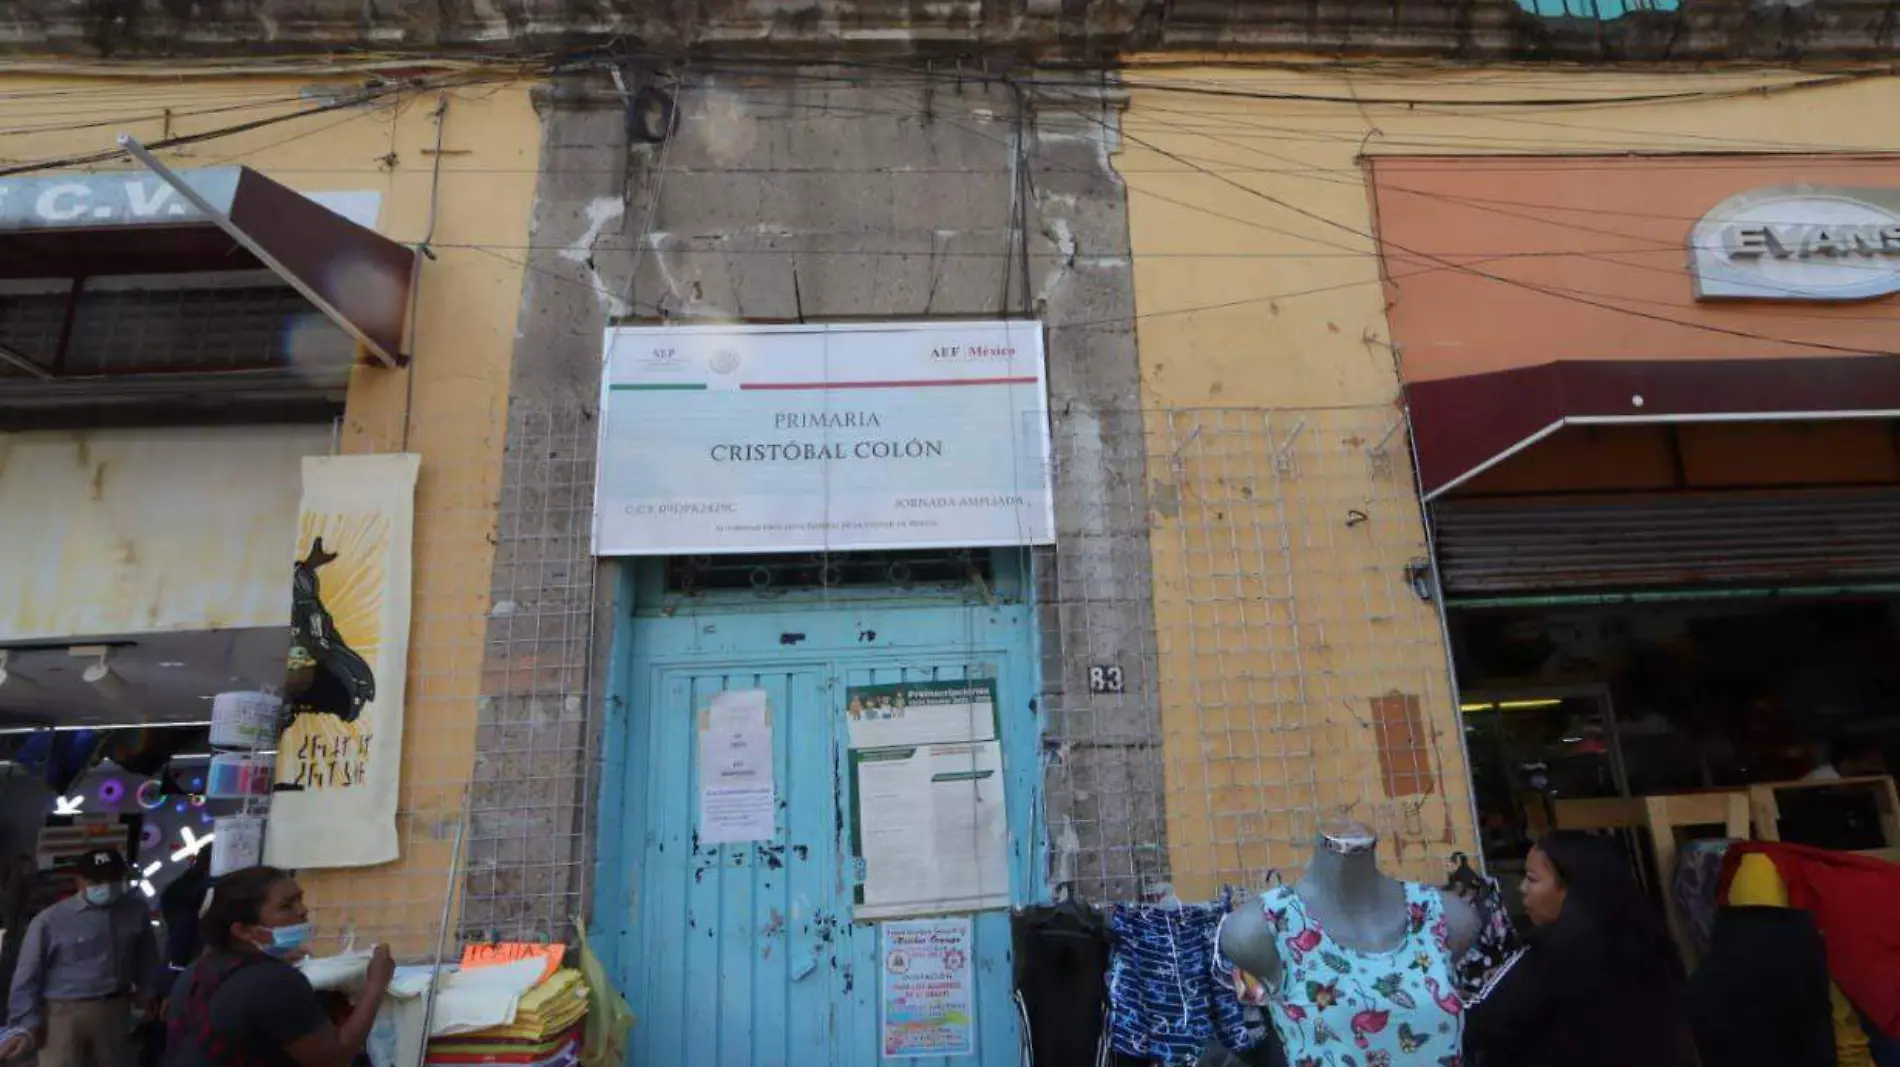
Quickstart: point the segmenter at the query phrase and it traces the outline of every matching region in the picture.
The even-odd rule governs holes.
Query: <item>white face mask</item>
[[[83,894],[88,903],[98,906],[108,905],[116,901],[123,892],[123,887],[116,884],[93,884],[85,887]]]

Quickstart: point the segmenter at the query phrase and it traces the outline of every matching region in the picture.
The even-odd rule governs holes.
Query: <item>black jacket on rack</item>
[[[1784,907],[1730,907],[1717,910],[1709,951],[1689,984],[1686,1008],[1703,1067],[1834,1067],[1837,1059],[1824,943],[1809,913]]]
[[[1027,1031],[1026,1037],[1037,1067],[1088,1067],[1096,1062],[1104,1018],[1109,945],[1106,924],[1093,910],[1071,899],[1059,904],[1021,909],[1012,918],[1016,986]]]

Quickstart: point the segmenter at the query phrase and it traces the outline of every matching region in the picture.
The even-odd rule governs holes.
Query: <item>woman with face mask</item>
[[[292,964],[306,954],[312,931],[301,888],[285,871],[259,865],[220,877],[201,920],[202,955],[180,976],[173,989],[167,1019],[167,1067],[348,1067],[362,1050],[395,968],[386,946],[374,949],[363,990],[343,1024],[334,1026],[309,982]]]

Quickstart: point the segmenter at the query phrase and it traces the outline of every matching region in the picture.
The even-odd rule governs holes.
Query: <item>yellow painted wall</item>
[[[1291,877],[1310,851],[1312,816],[1352,811],[1384,829],[1387,860],[1414,876],[1436,878],[1449,851],[1472,848],[1468,782],[1441,634],[1432,608],[1404,590],[1404,562],[1427,555],[1403,431],[1396,427],[1399,391],[1362,158],[1375,155],[1654,152],[1891,151],[1869,119],[1900,107],[1900,78],[1789,88],[1816,75],[1742,70],[1688,74],[1497,68],[1459,72],[1388,64],[1355,71],[1260,63],[1248,66],[1132,67],[1118,168],[1127,181],[1155,528],[1152,542],[1163,686],[1170,848],[1178,892],[1203,898],[1221,882],[1258,882],[1273,868]],[[1394,691],[1421,695],[1427,730],[1402,745],[1423,751],[1435,780],[1430,794],[1390,797],[1378,758],[1377,698]],[[1536,202],[1536,169],[1526,168],[1520,199]]]
[[[472,768],[512,354],[540,150],[540,125],[526,81],[487,80],[450,89],[403,92],[368,106],[297,118],[161,154],[176,169],[243,164],[298,190],[375,190],[382,195],[378,229],[393,240],[411,245],[427,233],[433,211],[435,259],[424,262],[414,323],[414,360],[410,370],[357,369],[339,442],[345,452],[414,451],[423,456],[417,500],[416,551],[400,817],[403,859],[380,869],[307,873],[304,884],[326,930],[391,940],[411,955],[433,949],[450,876],[451,848]],[[10,165],[108,149],[121,131],[149,142],[266,119],[314,106],[302,93],[319,78],[185,77],[50,78],[9,75],[0,67],[0,153]],[[437,107],[445,101],[442,155],[435,155]],[[292,544],[284,545],[286,606]],[[343,88],[364,80],[331,77],[329,84]]]

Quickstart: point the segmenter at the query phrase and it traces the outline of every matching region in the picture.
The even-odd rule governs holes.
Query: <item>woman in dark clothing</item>
[[[1681,1063],[1680,994],[1683,976],[1669,940],[1615,842],[1574,831],[1548,834],[1530,853],[1523,889],[1524,905],[1535,928],[1526,951],[1495,980],[1489,991],[1467,1013],[1466,1052],[1474,1067],[1677,1067]]]
[[[375,947],[363,993],[341,1027],[333,1024],[307,979],[290,963],[304,953],[311,931],[301,888],[286,872],[261,865],[220,877],[199,928],[206,949],[175,983],[168,1009],[167,1067],[349,1067],[362,1050],[395,967],[387,948]]]

